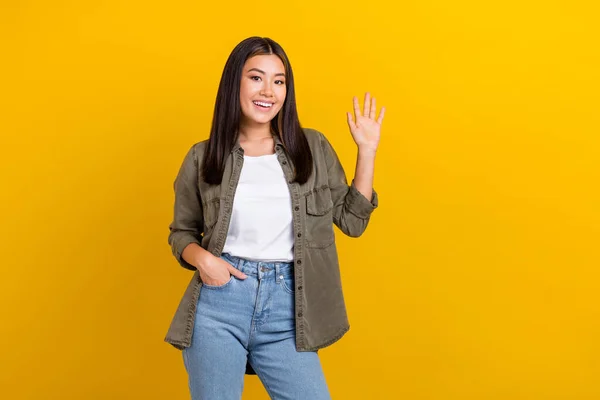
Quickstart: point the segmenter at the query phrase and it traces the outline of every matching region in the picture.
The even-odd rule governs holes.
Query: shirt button
[[[295,209],[295,211],[299,211],[299,207],[297,206],[293,209]]]
[[[300,260],[301,259],[297,260],[297,264],[299,265],[303,262]]]
[[[285,160],[281,162],[283,163],[281,164],[286,165],[287,163],[287,161]]]
[[[303,287],[302,286],[298,286],[298,290],[302,290]]]
[[[299,233],[298,232],[297,237],[301,237],[302,235],[303,234]]]
[[[302,312],[298,313],[298,317],[302,317],[304,315],[301,313]]]

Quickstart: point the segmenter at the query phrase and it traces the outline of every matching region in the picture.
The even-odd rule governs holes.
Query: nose
[[[267,97],[272,97],[273,95],[273,91],[270,83],[266,82],[263,86],[261,90],[261,95],[263,95]]]

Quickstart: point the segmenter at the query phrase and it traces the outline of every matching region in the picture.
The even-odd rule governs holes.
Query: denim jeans
[[[238,279],[232,275],[229,281],[221,286],[202,285],[200,293],[191,346],[182,350],[184,362],[189,378],[189,387],[192,400],[239,400],[242,394],[247,360],[255,371],[271,398],[278,400],[320,400],[331,399],[318,355],[315,351],[297,352],[295,345],[294,285],[293,263],[281,262],[261,262],[248,260],[222,253],[221,258],[247,275],[247,279]]]

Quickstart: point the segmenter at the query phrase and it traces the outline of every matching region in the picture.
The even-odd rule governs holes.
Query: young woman
[[[269,38],[250,37],[237,45],[228,58],[220,81],[209,139],[195,144],[189,149],[174,183],[175,195],[174,218],[170,226],[169,244],[182,267],[195,271],[176,312],[165,340],[182,351],[192,398],[206,400],[241,399],[245,374],[257,374],[272,399],[330,399],[317,350],[330,345],[342,337],[349,328],[342,291],[333,225],[349,236],[356,237],[363,233],[377,204],[377,195],[372,188],[374,163],[384,112],[383,107],[377,119],[375,99],[366,94],[363,112],[354,96],[354,120],[349,112],[347,118],[351,134],[359,149],[354,179],[349,186],[336,153],[323,134],[315,130],[302,128],[297,115],[292,68],[282,47]]]

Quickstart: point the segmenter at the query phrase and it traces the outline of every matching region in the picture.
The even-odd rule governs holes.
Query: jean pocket
[[[291,294],[295,293],[294,292],[294,279],[293,275],[287,275],[289,276],[284,276],[283,279],[280,279],[281,284],[283,289],[287,292]]]
[[[205,283],[201,283],[204,288],[216,290],[224,288],[228,286],[232,283],[234,279],[234,275],[231,275],[229,280],[225,283],[222,285],[210,285]]]

